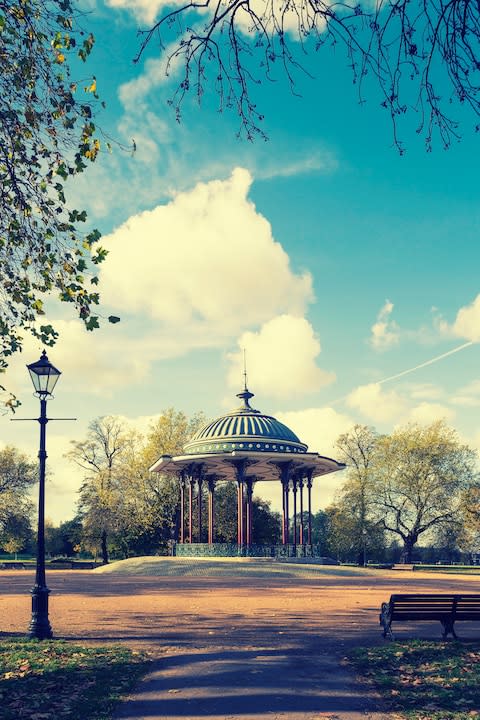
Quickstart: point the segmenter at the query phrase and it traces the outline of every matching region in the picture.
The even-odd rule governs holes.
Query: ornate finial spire
[[[243,362],[244,368],[243,372],[244,380],[244,390],[236,396],[244,402],[244,407],[241,409],[245,409],[251,411],[253,410],[249,403],[250,398],[254,397],[254,394],[249,391],[247,385],[247,380],[246,357],[246,351],[243,347]]]

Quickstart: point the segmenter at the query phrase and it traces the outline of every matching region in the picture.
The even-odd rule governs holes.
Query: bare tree
[[[165,12],[151,28],[141,33],[142,40],[136,60],[140,58],[149,44],[156,38],[167,55],[167,74],[181,69],[181,79],[171,103],[180,119],[181,107],[186,95],[193,90],[200,102],[208,82],[218,91],[220,109],[233,108],[239,114],[242,130],[250,140],[256,135],[265,136],[261,127],[263,117],[254,100],[254,90],[264,79],[271,80],[278,65],[285,74],[292,90],[296,91],[298,72],[310,75],[306,54],[326,47],[342,49],[357,89],[359,103],[363,101],[367,78],[373,78],[382,96],[381,103],[391,116],[395,146],[403,153],[403,145],[398,134],[398,118],[413,110],[418,115],[417,132],[424,136],[427,149],[431,148],[433,135],[436,130],[445,148],[460,136],[459,124],[454,117],[454,104],[466,106],[473,112],[475,129],[479,129],[477,117],[480,113],[480,5],[472,0],[379,0],[375,3],[331,2],[324,0],[291,0],[287,2],[248,0],[190,0]]]

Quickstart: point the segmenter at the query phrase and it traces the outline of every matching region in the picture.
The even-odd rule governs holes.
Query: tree
[[[27,548],[34,545],[34,536],[30,520],[29,514],[21,511],[19,512],[12,511],[6,518],[2,525],[2,530],[0,536],[0,542],[2,547],[6,552],[15,554],[15,559],[17,559],[17,553]]]
[[[261,126],[263,118],[255,103],[255,89],[265,79],[272,80],[277,66],[285,74],[294,93],[298,74],[310,74],[305,66],[307,52],[329,48],[333,50],[342,49],[357,89],[359,102],[363,102],[366,81],[372,78],[380,92],[382,105],[391,115],[395,145],[402,151],[403,147],[397,133],[398,119],[413,110],[417,115],[417,132],[423,135],[429,150],[435,130],[446,148],[459,136],[459,125],[452,117],[454,105],[467,107],[473,114],[475,127],[480,111],[480,15],[478,3],[473,0],[440,0],[434,3],[427,0],[379,0],[375,3],[331,2],[324,0],[258,3],[253,0],[188,0],[168,9],[145,33],[136,60],[140,58],[152,39],[158,39],[161,49],[168,45],[167,74],[181,66],[181,80],[171,102],[180,118],[182,102],[191,90],[200,102],[209,81],[219,94],[220,109],[235,108],[249,140],[257,134],[264,136]],[[172,32],[177,34],[172,49]]]
[[[15,535],[14,529],[29,524],[33,507],[29,497],[29,491],[31,487],[38,479],[38,471],[37,464],[33,462],[23,453],[13,446],[8,446],[0,451],[0,536],[11,535]]]
[[[378,434],[373,428],[356,424],[350,432],[340,435],[336,442],[336,447],[341,461],[347,464],[346,480],[341,487],[337,504],[342,518],[349,518],[348,525],[350,533],[354,536],[351,540],[351,549],[355,548],[356,559],[359,565],[365,564],[366,546],[369,540],[368,536],[373,533],[375,524],[372,520],[372,510],[374,497],[372,493],[373,477],[373,468],[378,438]]]
[[[100,235],[97,230],[83,231],[87,213],[68,207],[65,196],[65,182],[85,170],[98,156],[101,144],[93,121],[99,104],[94,77],[83,88],[71,78],[70,64],[75,55],[85,62],[93,47],[95,38],[82,30],[78,23],[80,15],[70,0],[0,0],[0,262],[2,269],[0,280],[0,373],[6,370],[9,355],[21,349],[23,332],[30,333],[47,345],[53,345],[58,334],[50,324],[43,324],[45,294],[54,293],[64,302],[71,303],[89,331],[98,326],[98,318],[91,309],[99,303],[95,268],[106,257],[106,251],[97,245]],[[13,408],[18,402],[11,396],[4,396],[4,403]]]
[[[463,494],[475,481],[475,469],[476,453],[466,445],[461,444],[456,433],[441,420],[427,426],[409,425],[377,440],[372,495],[379,523],[388,531],[402,539],[404,551],[404,562],[411,562],[414,547],[420,537],[429,531],[454,522],[459,518]]]
[[[121,492],[116,471],[122,455],[133,439],[118,417],[106,416],[92,421],[89,426],[86,439],[82,441],[72,441],[72,450],[68,453],[68,457],[86,471],[85,481],[80,490],[79,509],[84,525],[84,532],[99,540],[101,545],[102,562],[106,565],[109,561],[108,539],[115,527],[117,509],[121,500]]]

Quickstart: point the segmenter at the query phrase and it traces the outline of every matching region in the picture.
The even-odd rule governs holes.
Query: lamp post
[[[45,487],[46,447],[46,426],[48,421],[46,411],[47,400],[51,395],[61,372],[51,364],[44,349],[41,358],[37,362],[27,365],[35,390],[35,394],[40,400],[40,416],[38,420],[40,427],[39,470],[39,493],[36,570],[35,583],[31,591],[32,599],[32,615],[29,627],[29,637],[41,640],[49,638],[53,635],[48,616],[48,602],[49,590],[46,584],[45,569]]]

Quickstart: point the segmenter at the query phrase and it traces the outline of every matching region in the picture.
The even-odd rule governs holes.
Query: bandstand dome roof
[[[184,447],[185,455],[217,453],[246,450],[250,453],[262,452],[273,453],[305,453],[308,448],[291,429],[272,416],[264,414],[250,406],[249,401],[254,395],[246,389],[237,395],[243,402],[241,406],[230,412],[208,423],[199,430]]]
[[[308,452],[308,446],[300,441],[292,430],[275,418],[251,407],[249,401],[253,396],[245,386],[245,390],[236,396],[243,402],[240,407],[205,424],[184,446],[182,455],[177,456],[163,455],[151,466],[150,471],[179,476],[183,472],[190,473],[201,469],[205,477],[212,477],[225,480],[236,480],[238,464],[246,463],[247,473],[256,480],[278,480],[282,472],[281,468],[287,466],[299,473],[309,473],[315,477],[338,471],[346,467],[342,463],[314,452]]]

